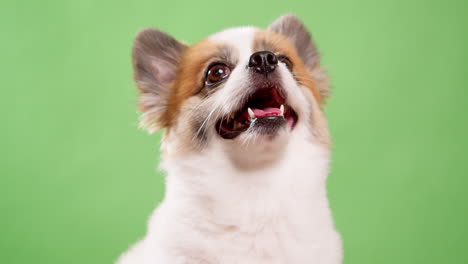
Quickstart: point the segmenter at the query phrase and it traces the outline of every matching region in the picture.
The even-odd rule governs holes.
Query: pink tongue
[[[279,108],[275,108],[270,107],[263,109],[258,109],[254,108],[252,109],[256,117],[269,116],[276,115],[280,115],[281,112]]]

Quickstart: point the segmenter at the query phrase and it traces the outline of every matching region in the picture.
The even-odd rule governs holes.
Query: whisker
[[[315,82],[317,81],[309,77],[303,76],[294,75],[294,76],[298,82],[297,78],[304,80],[307,80]]]
[[[194,138],[193,139],[194,141],[195,137],[199,136],[200,133],[204,126],[211,117],[214,112],[216,109],[215,107],[214,109],[210,111],[210,112],[204,120],[202,124],[198,130],[197,131]],[[203,137],[205,135],[204,133]]]

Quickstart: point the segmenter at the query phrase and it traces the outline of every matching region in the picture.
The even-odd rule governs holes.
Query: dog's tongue
[[[275,115],[279,115],[281,114],[281,110],[279,108],[267,107],[268,108],[260,109],[254,108],[252,109],[256,117],[269,116]]]

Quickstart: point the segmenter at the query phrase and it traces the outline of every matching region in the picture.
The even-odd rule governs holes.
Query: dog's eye
[[[222,63],[217,63],[212,65],[208,68],[208,69],[205,80],[206,85],[212,85],[217,83],[223,80],[229,76],[231,72],[231,69],[226,65]]]
[[[292,71],[293,65],[292,61],[286,56],[284,55],[278,55],[277,57],[280,62],[284,63],[289,70]]]

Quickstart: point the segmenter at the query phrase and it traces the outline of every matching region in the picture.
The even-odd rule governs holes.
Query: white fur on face
[[[252,27],[242,27],[224,30],[209,37],[210,40],[231,47],[238,62],[235,68],[223,88],[218,91],[210,100],[214,109],[218,109],[217,116],[227,115],[238,108],[245,98],[248,90],[252,84],[250,79],[251,74],[247,67],[250,56],[255,52],[253,48],[255,36],[259,29]],[[284,64],[280,63],[277,69],[280,73],[283,89],[289,94],[287,103],[293,107],[299,115],[310,116],[310,103],[304,93],[305,88],[300,87]],[[251,135],[243,132],[237,140],[246,142],[253,140]]]
[[[235,47],[239,55],[240,60],[243,61],[248,62],[248,59],[252,53],[253,42],[255,34],[258,29],[254,27],[239,27],[235,28],[230,28],[212,35],[208,38],[215,42],[225,43],[230,46]]]
[[[233,111],[239,104],[250,84],[248,73],[246,67],[253,50],[252,50],[255,33],[258,29],[251,27],[242,27],[240,28],[234,28],[225,30],[211,36],[209,39],[217,43],[225,44],[232,48],[238,62],[235,68],[232,72],[227,82],[223,88],[214,95],[215,99],[214,108],[220,109],[222,115],[226,115]]]
[[[220,137],[216,131],[216,122],[222,118],[238,110],[255,88],[252,81],[252,71],[247,67],[251,55],[258,50],[253,49],[256,36],[261,30],[253,27],[230,28],[215,34],[208,38],[211,43],[224,47],[229,51],[230,62],[235,64],[229,77],[220,87],[214,88],[214,92],[205,98],[193,97],[186,100],[182,107],[183,114],[179,116],[175,126],[171,129],[171,133],[165,137],[164,148],[167,155],[176,155],[189,145],[200,146],[204,147],[208,144],[221,144],[232,154],[239,153],[238,157],[243,157],[242,153],[249,147],[248,151],[258,153],[257,157],[261,159],[267,158],[259,156],[271,153],[271,151],[265,152],[265,148],[269,150],[281,148],[302,126],[307,126],[312,133],[312,106],[317,104],[309,89],[300,85],[295,79],[285,65],[280,62],[276,71],[280,80],[279,84],[288,96],[286,103],[292,107],[298,115],[299,119],[294,130],[284,129],[278,132],[274,141],[266,140],[269,136],[247,131],[242,133],[234,139],[226,140]],[[315,107],[314,111],[321,115],[320,107]],[[247,162],[256,160],[243,160]]]

